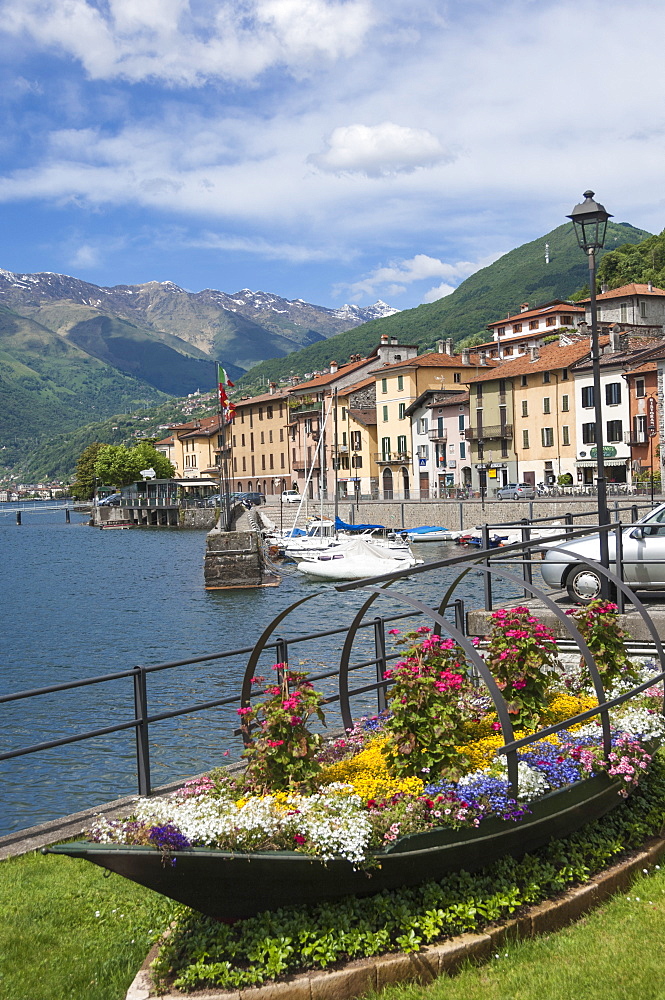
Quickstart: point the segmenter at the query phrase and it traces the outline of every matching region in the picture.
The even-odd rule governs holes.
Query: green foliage
[[[617,605],[602,599],[591,602],[587,605],[565,613],[572,618],[590,650],[605,688],[610,688],[619,681],[624,680],[637,681],[639,674],[638,665],[631,662],[625,650],[625,643],[629,638],[628,633],[621,628],[617,611]],[[580,665],[581,670],[580,683],[584,686],[590,685],[590,679],[584,658],[581,658]]]
[[[120,487],[141,479],[141,470],[152,467],[158,478],[168,479],[174,475],[174,469],[169,460],[145,441],[130,449],[122,445],[101,445],[94,466],[94,474],[101,479],[103,485],[109,485]]]
[[[499,610],[491,615],[492,629],[486,655],[486,662],[502,693],[515,726],[522,728],[536,728],[547,702],[547,696],[558,657],[556,641],[550,629],[532,615],[527,607],[517,607],[509,611]]]
[[[71,485],[71,494],[74,499],[80,501],[87,501],[93,497],[96,477],[95,466],[100,449],[105,446],[98,442],[92,442],[82,453],[77,463],[75,480]]]
[[[434,941],[466,932],[478,932],[491,922],[507,918],[522,906],[534,904],[585,881],[660,830],[665,802],[665,764],[660,753],[654,760],[649,774],[628,799],[605,817],[588,825],[565,840],[557,840],[519,860],[508,857],[475,874],[461,871],[436,882],[381,893],[367,898],[349,897],[341,901],[269,912],[227,926],[181,906],[175,932],[163,945],[153,971],[163,980],[173,976],[175,986],[184,991],[213,986],[236,989],[307,969],[325,969],[340,961],[376,955],[392,950],[415,951]]]
[[[646,283],[650,280],[658,287],[665,287],[665,230],[659,234],[651,236],[637,243],[624,244],[606,254],[598,268],[598,280],[599,288],[605,282],[610,289],[631,283]]]
[[[275,381],[292,373],[304,373],[327,368],[332,359],[342,361],[355,353],[367,354],[376,347],[383,333],[398,338],[402,343],[419,345],[422,351],[433,349],[437,339],[452,337],[455,343],[484,331],[488,323],[518,311],[521,303],[527,301],[532,305],[542,304],[553,299],[569,299],[573,290],[583,285],[588,276],[588,263],[577,243],[571,224],[565,224],[538,239],[514,249],[469,277],[451,294],[439,300],[368,323],[323,342],[314,344],[286,357],[263,362],[250,370],[239,382],[243,392],[259,391],[260,380]],[[607,246],[616,247],[645,240],[649,234],[629,225],[610,222],[607,228]],[[545,242],[550,246],[550,264],[545,263]],[[483,332],[483,340],[488,341],[489,333]]]
[[[557,484],[560,486],[573,486],[573,478],[571,473],[562,473],[557,478]]]
[[[389,707],[390,715],[385,725],[389,738],[384,751],[389,762],[390,770],[399,776],[423,777],[426,773],[430,780],[440,777],[458,778],[466,761],[459,753],[457,746],[464,741],[464,713],[459,709],[460,700],[468,686],[466,661],[462,650],[449,640],[435,635],[425,638],[430,629],[425,626],[414,632],[406,633],[398,642],[407,646],[403,659],[385,673],[385,677],[394,679]]]
[[[306,724],[313,715],[325,722],[322,709],[323,695],[314,689],[305,672],[284,669],[284,664],[277,664],[274,669],[282,672],[278,676],[278,683],[266,685],[267,698],[262,702],[237,710],[242,720],[242,730],[248,741],[243,757],[247,758],[246,781],[250,789],[264,793],[276,792],[294,788],[304,791],[312,789],[314,780],[322,767],[314,757],[320,745],[320,736],[309,731]]]

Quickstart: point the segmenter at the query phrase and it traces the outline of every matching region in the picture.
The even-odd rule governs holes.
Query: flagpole
[[[231,512],[230,489],[228,478],[228,461],[226,452],[227,432],[226,416],[227,408],[225,404],[227,400],[225,385],[231,385],[222,366],[218,364],[218,390],[220,433],[220,471],[219,475],[220,489],[220,515],[218,525],[218,529],[229,531],[231,526]],[[222,529],[222,514],[224,510],[224,528]]]

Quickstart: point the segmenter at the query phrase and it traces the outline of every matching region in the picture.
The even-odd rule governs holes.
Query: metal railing
[[[623,523],[575,526],[575,514],[567,514],[564,526],[546,539],[548,544],[587,536],[600,530],[615,534],[617,555],[610,570],[587,558],[587,562],[616,589],[619,611],[630,601],[650,637],[661,668],[648,682],[608,702],[594,659],[575,624],[549,593],[533,583],[532,569],[543,541],[530,537],[535,525],[551,522],[554,518],[546,517],[482,527],[484,547],[417,566],[307,594],[282,611],[268,625],[252,646],[124,670],[0,696],[1,705],[125,679],[130,683],[131,706],[124,721],[0,752],[0,760],[8,760],[125,731],[134,732],[138,794],[149,795],[152,789],[150,758],[151,735],[157,723],[226,706],[244,707],[265,691],[255,680],[261,659],[269,654],[275,664],[288,664],[290,651],[297,647],[300,660],[302,644],[340,636],[330,663],[309,675],[312,683],[334,679],[337,691],[325,697],[325,704],[336,706],[346,729],[353,725],[352,699],[374,697],[377,713],[386,708],[386,692],[392,681],[384,676],[390,662],[404,654],[391,652],[386,627],[421,615],[430,620],[433,632],[450,636],[463,650],[470,668],[486,687],[494,703],[503,736],[509,779],[517,790],[517,751],[546,735],[598,716],[602,722],[605,754],[611,752],[609,710],[653,684],[665,680],[665,655],[658,631],[642,603],[624,582],[625,561],[621,544]],[[496,579],[537,601],[552,614],[583,657],[594,685],[598,706],[522,740],[515,740],[511,719],[496,682],[466,633],[466,611],[464,601],[455,595],[457,587],[470,571],[478,571],[483,579],[484,609],[490,613],[494,605],[493,584]],[[149,679],[153,674],[184,666],[246,657],[242,686],[235,695],[202,700],[165,711],[151,712],[149,705]],[[365,591],[367,596],[350,623],[305,634],[288,632],[287,618],[295,611],[314,599],[331,598],[356,590]],[[426,592],[431,593],[444,580],[445,591],[433,607],[408,593],[392,588],[405,578],[414,579],[425,573],[434,573]],[[519,528],[523,540],[495,549],[489,547],[490,531],[508,527]],[[375,601],[389,598],[398,609],[371,617]],[[368,636],[360,658],[354,658],[354,643],[361,632]],[[230,734],[239,735],[240,726],[229,723]],[[637,504],[627,509],[636,516]],[[370,669],[370,678],[361,672]]]

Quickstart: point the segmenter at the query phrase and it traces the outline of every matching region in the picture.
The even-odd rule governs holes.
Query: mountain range
[[[384,333],[425,350],[447,336],[457,343],[473,335],[487,336],[486,323],[518,311],[525,300],[533,306],[555,299],[567,299],[588,281],[587,263],[568,224],[511,251],[469,277],[444,299],[400,312],[381,302],[366,308],[348,306],[335,310],[248,289],[231,294],[209,289],[193,294],[170,282],[101,287],[62,275],[0,273],[0,474],[19,469],[43,476],[66,476],[76,459],[59,439],[78,428],[76,441],[85,444],[97,439],[109,416],[149,409],[170,400],[215,386],[214,360],[221,360],[233,380],[241,376],[239,390],[250,394],[266,384],[294,373],[305,374],[327,368],[332,358],[342,363],[355,353],[368,354]],[[626,223],[608,223],[605,254],[627,244],[638,245],[651,235]],[[59,454],[58,462],[47,459],[50,452]]]
[[[63,433],[89,422],[214,387],[216,380],[215,362],[220,359],[233,380],[264,358],[284,355],[395,310],[381,302],[366,308],[351,305],[335,310],[248,289],[230,295],[210,289],[193,294],[170,282],[103,287],[55,273],[18,274],[2,269],[0,276],[0,465],[11,468],[56,428]]]

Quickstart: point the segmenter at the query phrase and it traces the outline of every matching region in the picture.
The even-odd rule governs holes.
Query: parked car
[[[517,499],[533,500],[536,495],[536,491],[534,487],[526,483],[520,483],[518,484],[509,484],[498,489],[496,493],[497,499],[506,499],[519,500]]]
[[[284,490],[281,495],[281,501],[289,503],[299,503],[301,499],[301,494],[296,490]]]
[[[622,531],[623,561],[623,579],[633,590],[665,590],[665,503]],[[601,575],[588,560],[600,561],[600,536],[595,534],[554,545],[546,550],[541,567],[542,577],[548,586],[558,589],[565,588],[573,601],[579,604],[587,604],[601,595]],[[616,535],[609,532],[608,545],[611,572],[616,570]]]
[[[119,506],[121,502],[122,498],[122,494],[118,492],[108,496],[97,501],[97,506]]]
[[[245,492],[236,494],[234,496],[235,501],[256,506],[267,503],[265,497],[261,492]]]

